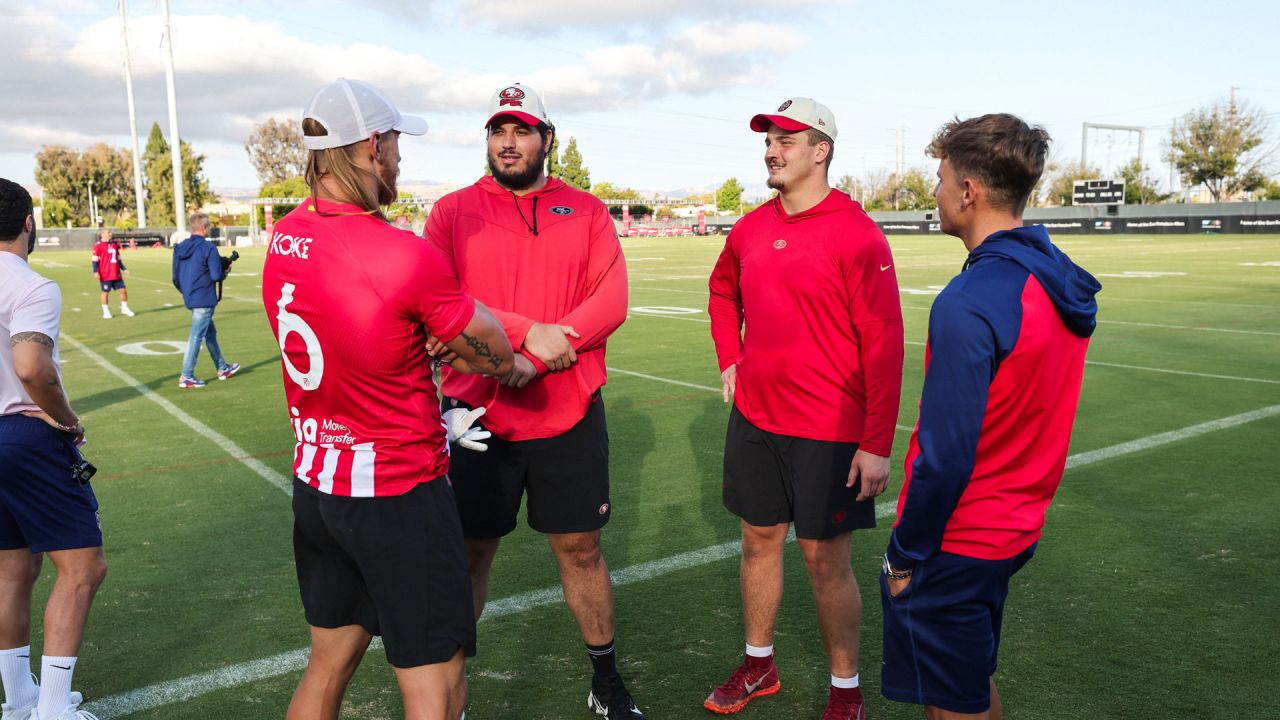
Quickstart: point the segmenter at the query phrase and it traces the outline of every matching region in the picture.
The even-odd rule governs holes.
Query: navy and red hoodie
[[[994,233],[970,253],[963,270],[938,296],[931,309],[920,412],[905,462],[906,477],[898,502],[898,517],[886,552],[892,567],[907,570],[941,552],[988,560],[1006,560],[1038,541],[1047,509],[1062,477],[1079,396],[1088,341],[1096,326],[1098,281],[1052,244],[1045,227],[1038,225]]]

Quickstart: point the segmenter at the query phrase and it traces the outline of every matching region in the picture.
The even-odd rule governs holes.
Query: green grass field
[[[1013,580],[998,677],[1009,718],[1276,718],[1277,639],[1280,635],[1280,475],[1276,469],[1280,419],[1280,236],[1114,237],[1059,237],[1060,244],[1105,285],[1072,445],[1072,461],[1050,514],[1038,556]],[[294,440],[285,415],[278,353],[259,300],[262,249],[243,251],[216,317],[222,349],[245,369],[236,378],[193,391],[175,387],[190,319],[169,281],[170,251],[141,249],[124,253],[135,318],[101,319],[87,251],[38,251],[32,266],[59,281],[64,295],[62,356],[66,385],[89,430],[85,456],[95,462],[110,571],[91,618],[75,682],[99,717],[160,720],[282,717],[300,673],[308,639],[293,574],[289,496],[276,483],[289,476]],[[738,662],[742,649],[735,520],[720,505],[721,452],[726,419],[705,311],[707,276],[722,244],[721,238],[627,239],[633,313],[610,344],[607,402],[612,442],[613,520],[604,533],[605,554],[616,576],[618,635],[624,676],[650,720],[707,718],[700,702]],[[559,584],[546,542],[523,526],[506,541],[494,567],[491,612],[480,624],[480,654],[470,665],[469,720],[585,720],[589,663],[565,606],[541,591]],[[827,673],[803,563],[792,545],[776,642],[785,689],[741,713],[750,720],[817,718],[825,705]],[[893,237],[908,339],[900,425],[915,422],[928,308],[934,292],[960,269],[965,252],[952,238]],[[890,520],[856,535],[852,555],[864,602],[861,676],[876,720],[921,717],[915,709],[879,697],[880,615],[876,575]],[[380,651],[371,651],[350,688],[344,718],[399,717],[399,691]],[[908,432],[899,432],[887,504],[896,499]],[[42,605],[53,571],[48,564],[36,595]],[[214,375],[206,352],[196,369],[201,378]],[[155,355],[128,354],[126,345],[139,344]]]

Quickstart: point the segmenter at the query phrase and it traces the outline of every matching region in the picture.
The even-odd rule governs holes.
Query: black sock
[[[587,650],[593,666],[595,679],[601,679],[609,678],[617,674],[616,663],[616,649],[614,641],[610,640],[607,644],[597,646],[586,644]]]

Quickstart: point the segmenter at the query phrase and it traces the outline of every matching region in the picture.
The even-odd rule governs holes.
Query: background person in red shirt
[[[931,307],[919,419],[910,440],[896,523],[884,558],[881,587],[884,612],[882,692],[888,699],[924,705],[926,718],[1001,718],[1001,707],[993,679],[1009,580],[1034,554],[1049,504],[1061,480],[1079,398],[1088,343],[1096,324],[1098,281],[1053,245],[1043,225],[1024,226],[1021,213],[1043,170],[1050,136],[1010,114],[995,114],[944,124],[927,151],[940,160],[936,190],[941,231],[960,238],[969,252],[962,271],[938,296]]]
[[[773,650],[774,625],[783,587],[782,552],[792,522],[808,569],[832,678],[824,720],[861,720],[865,715],[858,673],[858,645],[861,603],[850,562],[851,531],[875,526],[874,498],[885,489],[901,391],[903,328],[893,259],[883,234],[856,202],[828,185],[828,173],[838,129],[830,109],[812,99],[799,97],[784,102],[776,113],[755,115],[750,128],[764,134],[768,185],[779,194],[734,225],[710,278],[709,312],[726,402],[733,402],[724,451],[724,504],[741,519],[742,543],[741,581],[747,646],[743,664],[703,704],[716,713],[737,713],[753,698],[780,690]]]
[[[490,567],[503,537],[514,530],[523,493],[528,493],[527,515],[530,527],[545,534],[556,557],[567,604],[577,622],[594,668],[588,707],[610,718],[643,719],[617,671],[611,581],[600,548],[600,531],[610,518],[608,440],[601,388],[606,383],[605,350],[607,339],[625,320],[628,293],[625,263],[610,214],[598,198],[545,175],[546,157],[555,133],[535,90],[517,83],[495,92],[486,125],[488,162],[492,175],[435,203],[423,234],[452,259],[464,289],[492,308],[517,351],[514,372],[502,381],[445,369],[443,379],[444,410],[458,440],[452,447],[452,474],[467,544],[477,619],[486,603]],[[482,432],[493,433],[485,452],[464,432],[483,411]]]
[[[103,319],[112,319],[108,304],[110,290],[119,290],[121,303],[120,308],[121,314],[130,317],[136,316],[128,304],[128,295],[123,275],[128,273],[120,255],[120,245],[113,240],[111,228],[103,227],[100,232],[100,238],[95,244],[92,254],[92,266],[95,279],[99,281],[101,294],[102,315]]]
[[[263,303],[279,344],[289,419],[296,433],[293,494],[295,559],[303,605],[312,640],[309,662],[288,710],[288,720],[337,719],[345,689],[374,635],[382,636],[388,662],[395,668],[408,720],[458,720],[465,700],[464,656],[475,654],[475,626],[463,539],[448,475],[448,450],[427,348],[429,335],[442,340],[475,370],[505,376],[512,366],[512,351],[496,319],[461,289],[445,257],[413,234],[391,227],[381,209],[396,199],[400,132],[421,135],[428,129],[421,118],[403,116],[381,92],[364,82],[341,79],[319,90],[305,110],[302,130],[309,153],[306,178],[313,194],[273,227],[263,274]]]

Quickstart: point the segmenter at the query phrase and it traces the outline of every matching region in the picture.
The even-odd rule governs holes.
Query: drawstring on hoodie
[[[532,215],[533,219],[532,224],[524,215],[518,201],[518,197],[514,192],[510,192],[518,212],[522,220],[535,237],[538,236],[537,221],[537,206],[538,196],[534,194],[533,199]]]

